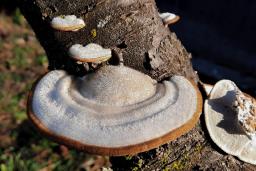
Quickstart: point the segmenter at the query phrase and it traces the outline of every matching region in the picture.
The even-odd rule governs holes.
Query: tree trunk
[[[123,54],[124,65],[131,67],[147,74],[156,80],[160,81],[175,74],[185,76],[190,79],[197,81],[197,76],[193,70],[190,59],[191,55],[187,52],[174,33],[164,26],[158,14],[158,11],[154,0],[61,0],[21,0],[20,6],[23,13],[35,32],[40,42],[46,51],[49,61],[49,69],[64,69],[72,74],[80,75],[87,74],[83,66],[78,64],[69,57],[68,50],[71,45],[79,43],[85,45],[92,42],[97,43],[106,48],[114,49],[117,54]],[[244,164],[233,157],[218,153],[219,149],[210,146],[209,139],[205,134],[205,127],[199,124],[191,131],[177,140],[153,150],[130,157],[112,157],[111,160],[114,170],[147,170],[178,169],[182,170],[199,169],[230,169],[251,168],[253,169],[251,165]],[[61,32],[51,28],[50,23],[53,17],[61,15],[68,15],[73,14],[84,19],[87,27],[77,32]],[[111,61],[115,64],[115,58]]]
[[[64,0],[60,2],[59,0],[23,0],[21,7],[23,13],[36,33],[37,37],[47,53],[49,60],[49,69],[64,69],[73,74],[84,74],[84,68],[80,65],[76,64],[68,55],[68,48],[72,45],[77,43],[86,45],[91,42],[97,43],[106,48],[116,49],[117,53],[122,53],[124,61],[124,65],[131,67],[148,74],[157,80],[161,80],[174,74],[183,75],[196,80],[196,76],[193,71],[190,60],[190,56],[173,33],[170,32],[168,28],[164,27],[158,13],[154,0],[120,0],[116,1],[112,0]],[[77,32],[62,32],[52,29],[50,25],[52,18],[61,15],[69,15],[70,13],[83,18],[86,24],[85,28]],[[97,33],[92,36],[92,32]],[[102,26],[98,23],[104,23]]]

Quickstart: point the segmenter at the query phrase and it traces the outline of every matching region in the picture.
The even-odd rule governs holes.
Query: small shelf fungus
[[[181,76],[174,76],[169,80],[162,83],[158,83],[145,74],[124,66],[117,66],[105,65],[95,72],[82,77],[77,77],[69,75],[64,71],[58,70],[49,72],[38,82],[30,94],[28,104],[28,113],[29,117],[38,129],[46,135],[63,144],[91,153],[103,155],[130,155],[146,151],[173,140],[192,129],[198,120],[202,109],[202,97],[197,87],[185,78]]]
[[[54,29],[62,31],[77,31],[85,27],[85,23],[82,19],[78,18],[74,15],[64,15],[62,16],[54,17],[51,22],[51,25]]]
[[[70,47],[69,52],[70,56],[77,61],[82,62],[86,62],[99,63],[104,62],[108,60],[112,57],[112,54],[111,49],[105,49],[101,46],[97,44],[93,43],[91,43],[86,46],[83,46],[79,44],[76,44]]]
[[[177,22],[178,20],[179,22],[180,17],[172,13],[166,12],[164,13],[159,13],[159,15],[163,22],[166,27],[171,24],[173,24]]]
[[[254,98],[241,92],[236,85],[232,81],[226,80],[222,80],[215,84],[209,95],[209,99],[205,101],[204,109],[206,125],[211,138],[222,150],[229,154],[236,156],[243,161],[253,164],[256,164],[256,102]]]
[[[211,92],[212,88],[213,90],[213,85],[204,83],[202,82],[200,82],[201,88],[202,86],[204,93],[207,95],[205,96],[209,96]]]

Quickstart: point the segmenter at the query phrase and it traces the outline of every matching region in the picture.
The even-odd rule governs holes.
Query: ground
[[[36,170],[46,171],[55,170],[100,170],[100,168],[109,166],[109,162],[107,157],[94,156],[68,149],[67,147],[54,143],[40,135],[33,127],[32,124],[28,121],[26,113],[26,106],[27,96],[34,81],[41,75],[47,71],[48,62],[44,51],[38,42],[33,32],[23,17],[18,9],[17,9],[9,15],[4,12],[0,12],[0,98],[0,171],[25,170],[31,171]]]

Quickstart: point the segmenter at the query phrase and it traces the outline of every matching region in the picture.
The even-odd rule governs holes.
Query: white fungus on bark
[[[159,15],[163,22],[165,26],[169,26],[167,25],[175,23],[180,19],[180,17],[172,13],[166,12],[164,13],[159,13]]]
[[[221,80],[215,84],[213,88],[210,93],[209,98],[205,101],[204,110],[206,125],[211,138],[222,150],[229,154],[236,156],[243,161],[253,164],[256,164],[256,152],[255,125],[255,121],[256,117],[255,110],[256,105],[255,100],[251,97],[246,97],[238,88],[235,83],[229,80]]]
[[[207,84],[200,82],[202,83],[200,83],[206,95],[209,96],[212,89],[213,89],[213,85],[209,84]]]
[[[77,61],[84,62],[93,62],[98,63],[103,62],[109,60],[112,56],[112,54],[111,49],[105,49],[101,46],[97,44],[93,43],[91,43],[85,46],[78,44],[72,45],[69,50],[69,53],[71,57]]]
[[[77,31],[85,27],[85,23],[83,19],[79,18],[78,18],[74,15],[64,15],[62,16],[54,17],[51,22],[51,25],[54,29],[62,31]]]
[[[29,115],[32,120],[39,129],[43,130],[44,133],[62,143],[76,147],[92,153],[110,155],[119,155],[134,154],[154,148],[178,137],[193,128],[199,118],[201,111],[201,96],[197,88],[189,81],[181,76],[174,76],[169,80],[162,83],[158,83],[146,75],[130,68],[122,66],[108,66],[101,67],[96,73],[95,72],[80,78],[69,75],[64,71],[52,71],[45,75],[37,84],[29,101],[30,109]]]

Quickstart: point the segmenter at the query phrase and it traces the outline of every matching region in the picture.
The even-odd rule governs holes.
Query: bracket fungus
[[[229,154],[236,156],[243,161],[253,164],[256,164],[256,104],[255,99],[241,92],[236,85],[232,81],[226,80],[221,80],[215,84],[209,95],[209,99],[205,101],[204,109],[206,125],[211,138],[222,150]]]
[[[209,96],[212,89],[213,89],[213,85],[204,83],[202,82],[200,82],[200,86],[202,87],[204,92],[206,95],[207,96]]]
[[[176,23],[178,20],[179,22],[180,17],[172,13],[166,12],[164,13],[159,13],[159,15],[163,22],[165,26],[169,26],[168,25]]]
[[[84,20],[81,19],[76,17],[75,15],[64,15],[62,16],[54,17],[51,22],[51,25],[54,29],[62,31],[77,31],[85,27],[85,23]]]
[[[28,108],[28,116],[39,130],[56,141],[87,152],[104,155],[116,155],[114,156],[133,154],[146,151],[161,145],[175,139],[193,128],[200,116],[202,108],[202,98],[198,89],[192,82],[181,76],[175,76],[162,83],[158,83],[148,76],[140,72],[124,66],[119,66],[105,65],[95,72],[81,77],[70,76],[64,71],[58,70],[52,71],[45,75],[35,86],[29,97]]]
[[[71,57],[77,61],[82,62],[88,62],[99,63],[104,62],[108,60],[112,57],[112,54],[111,49],[105,49],[101,46],[97,44],[93,43],[90,43],[89,45],[83,46],[79,44],[72,45],[69,50],[69,53]]]

